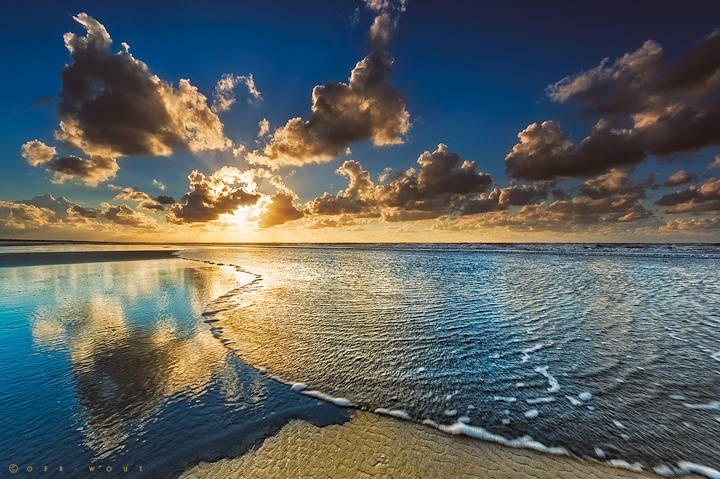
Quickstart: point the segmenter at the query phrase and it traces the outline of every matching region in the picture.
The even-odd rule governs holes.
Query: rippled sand
[[[637,472],[616,468],[597,462],[539,453],[531,450],[512,448],[464,437],[450,436],[420,425],[364,412],[357,412],[349,422],[325,427],[317,427],[305,421],[292,421],[275,436],[267,439],[259,449],[240,457],[211,463],[201,463],[180,476],[185,479],[247,477],[366,477],[370,476],[393,477],[423,477],[542,478],[636,478],[661,477],[649,472]]]

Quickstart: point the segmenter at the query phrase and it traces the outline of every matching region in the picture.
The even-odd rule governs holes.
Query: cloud
[[[643,186],[636,183],[631,179],[626,171],[617,169],[612,169],[607,173],[586,181],[579,186],[579,193],[584,196],[594,199],[600,199],[623,195],[631,196],[639,199],[645,197]]]
[[[385,49],[395,23],[386,12],[376,16],[370,30],[370,54],[356,64],[347,83],[335,82],[315,86],[312,92],[312,103],[311,112],[307,120],[298,117],[288,120],[286,124],[273,132],[263,150],[253,152],[247,157],[251,163],[268,165],[274,168],[289,165],[302,165],[315,162],[327,162],[342,154],[351,143],[370,139],[375,146],[401,144],[410,127],[409,114],[406,109],[404,97],[389,84],[393,60]]]
[[[262,95],[255,85],[254,79],[252,74],[244,75],[235,75],[225,73],[218,82],[215,88],[214,97],[212,107],[212,111],[216,113],[223,112],[229,110],[236,101],[234,90],[237,85],[244,84],[248,89],[249,94],[256,100],[262,100]]]
[[[159,190],[164,191],[166,187],[165,184],[156,179],[153,179],[152,182]]]
[[[270,130],[270,125],[268,120],[264,118],[258,123],[259,128],[258,137],[262,137],[268,134]]]
[[[126,187],[119,191],[113,199],[119,199],[137,201],[153,201],[152,197],[146,193],[137,190],[132,187]]]
[[[495,188],[491,192],[469,200],[460,207],[460,215],[473,215],[495,211],[501,211],[509,209],[512,206],[523,206],[536,203],[546,198],[548,194],[548,190],[546,187],[537,185],[514,185],[504,188]]]
[[[115,176],[118,169],[118,165],[114,158],[98,156],[93,156],[88,159],[78,157],[74,155],[56,156],[56,147],[51,147],[38,140],[31,140],[22,145],[21,154],[31,166],[43,166],[49,171],[53,173],[53,182],[60,183],[74,179],[82,181],[90,186],[94,186]]]
[[[111,53],[112,39],[103,25],[84,12],[73,18],[85,28],[86,36],[69,33],[64,34],[65,45],[71,55],[71,62],[64,67],[62,73],[62,87],[58,109],[60,124],[54,137],[69,147],[83,151],[90,158],[86,159],[72,155],[48,158],[49,150],[39,151],[33,141],[22,153],[33,166],[43,165],[53,172],[57,181],[75,178],[93,186],[114,176],[118,168],[117,158],[123,156],[148,155],[167,156],[176,148],[197,151],[231,148],[232,142],[224,136],[222,123],[207,104],[207,99],[187,79],[181,79],[176,88],[151,73],[147,65],[132,55],[127,44],[117,53]]]
[[[720,179],[711,178],[697,187],[693,186],[683,190],[679,190],[665,195],[656,201],[656,205],[667,207],[664,213],[678,213],[697,212],[720,211]]]
[[[178,224],[204,222],[216,220],[223,214],[231,213],[240,206],[253,205],[260,199],[261,195],[255,192],[252,182],[252,171],[242,172],[232,167],[224,167],[208,176],[193,169],[188,177],[191,189],[182,198],[180,204],[173,205],[167,217],[168,222]]]
[[[272,196],[270,201],[261,215],[258,223],[260,227],[267,228],[302,218],[305,214],[293,205],[295,197],[288,192],[280,191]]]
[[[21,150],[22,155],[31,166],[36,166],[49,163],[56,155],[56,147],[51,147],[36,139],[36,140],[29,141],[22,145]]]
[[[134,210],[129,206],[125,204],[114,206],[107,203],[102,203],[101,206],[103,210],[101,213],[102,218],[106,219],[113,223],[120,225],[143,229],[154,229],[157,227],[157,223],[151,218]]]
[[[382,217],[387,221],[408,221],[416,219],[427,219],[457,212],[467,203],[490,187],[494,180],[490,175],[477,171],[477,163],[463,160],[458,154],[448,151],[446,145],[440,144],[434,152],[426,151],[418,157],[419,172],[413,168],[396,173],[387,183],[375,185],[371,179],[369,172],[365,171],[359,163],[353,160],[347,160],[335,171],[349,179],[348,187],[336,194],[325,193],[308,203],[308,210],[311,214],[322,215],[334,215],[349,214],[365,217],[379,216],[382,209]]]
[[[584,177],[605,172],[615,167],[636,165],[649,156],[668,158],[680,153],[694,152],[720,143],[720,99],[716,94],[720,85],[720,32],[715,32],[692,47],[674,66],[657,43],[648,41],[640,48],[610,63],[606,58],[595,68],[561,80],[546,89],[553,102],[577,102],[587,115],[600,117],[591,133],[575,146],[555,121],[534,123],[518,134],[520,141],[505,158],[506,172],[514,178],[536,181],[553,181],[573,177]]]
[[[713,161],[708,165],[707,169],[711,169],[720,168],[720,155],[716,155]]]
[[[37,196],[29,200],[18,201],[13,203],[0,201],[0,231],[36,230],[46,228],[60,229],[64,231],[69,231],[68,227],[98,230],[106,230],[118,226],[145,229],[154,229],[158,226],[153,219],[125,205],[114,206],[107,203],[102,203],[100,208],[86,207],[71,201],[63,197],[56,198],[49,194]]]
[[[55,221],[55,214],[50,210],[46,208],[20,203],[15,203],[4,201],[0,201],[0,231],[7,230],[19,230],[36,229],[47,225]]]
[[[662,186],[667,187],[671,187],[678,186],[692,182],[695,178],[694,175],[688,173],[683,170],[680,170],[670,176],[663,182]]]
[[[713,217],[709,218],[677,218],[669,221],[664,225],[660,227],[660,232],[690,232],[690,233],[706,231],[712,231],[720,229],[720,217]]]

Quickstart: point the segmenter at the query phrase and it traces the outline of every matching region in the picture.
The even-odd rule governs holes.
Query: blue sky
[[[58,127],[58,95],[62,88],[61,70],[70,60],[62,38],[64,32],[84,33],[71,16],[83,11],[103,24],[113,39],[113,53],[126,41],[133,55],[147,64],[153,74],[174,85],[184,77],[209,98],[223,73],[252,74],[263,101],[248,102],[247,91],[236,90],[238,100],[231,110],[220,114],[226,137],[254,149],[259,120],[267,117],[274,131],[292,117],[308,117],[313,86],[346,79],[357,61],[366,56],[368,29],[376,13],[359,2],[106,2],[6,2],[0,34],[4,46],[4,74],[1,78],[3,115],[0,127],[0,157],[6,174],[0,180],[0,199],[9,202],[49,193],[92,207],[111,199],[115,193],[103,183],[93,188],[76,181],[54,184],[45,169],[30,166],[21,155],[21,145],[34,138],[57,146],[52,134]],[[503,160],[517,142],[517,134],[533,122],[557,120],[575,143],[588,135],[597,118],[587,117],[575,105],[551,102],[544,88],[564,77],[595,67],[604,58],[614,59],[639,48],[648,38],[658,42],[671,62],[717,27],[720,9],[715,2],[631,2],[557,2],[553,3],[521,2],[409,2],[405,11],[396,14],[397,24],[388,47],[394,61],[390,83],[404,97],[412,126],[401,145],[377,147],[366,141],[351,143],[352,157],[376,178],[387,166],[399,171],[414,166],[419,155],[443,143],[466,160],[476,161],[478,170],[492,175],[498,187],[510,184]],[[180,149],[168,157],[137,156],[119,158],[120,170],[108,183],[124,187],[130,185],[154,195],[153,177],[168,185],[166,193],[179,199],[188,189],[187,174],[195,168],[208,175],[225,164],[247,169],[247,162],[218,151],[197,154]],[[346,187],[347,180],[334,172],[344,158],[278,170],[288,187],[297,194],[297,205],[328,191],[334,193]],[[700,177],[708,174],[706,168],[720,149],[713,145],[698,152],[675,154],[673,162],[646,159],[631,173],[634,179],[654,172],[660,181],[681,168]],[[648,190],[646,203],[663,194],[663,190]],[[564,182],[567,188],[584,181],[585,177]]]

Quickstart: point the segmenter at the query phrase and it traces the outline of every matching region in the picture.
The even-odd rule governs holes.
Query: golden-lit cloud
[[[92,186],[115,176],[118,169],[117,157],[143,155],[167,156],[177,149],[188,149],[193,152],[209,150],[226,150],[232,148],[232,141],[225,137],[222,123],[204,95],[186,79],[181,79],[176,87],[154,75],[145,63],[137,59],[131,54],[127,43],[122,43],[122,50],[112,53],[112,39],[103,25],[85,13],[81,13],[73,18],[87,30],[85,36],[69,33],[64,34],[65,45],[72,60],[62,70],[62,87],[58,109],[60,123],[54,137],[66,146],[83,152],[88,158],[71,155],[56,157],[52,147],[41,148],[37,141],[23,144],[23,155],[32,166],[44,166],[53,173],[57,181],[76,179]],[[252,93],[257,92],[250,76],[244,78]],[[222,104],[229,106],[230,98],[225,96]]]
[[[334,82],[315,86],[312,92],[311,113],[306,120],[299,117],[289,119],[285,125],[275,130],[262,150],[252,152],[247,156],[249,162],[276,168],[289,165],[302,165],[315,162],[327,162],[342,154],[351,143],[369,139],[375,146],[401,144],[410,128],[410,118],[403,96],[389,84],[393,60],[387,51],[387,46],[394,24],[388,13],[382,13],[376,16],[370,30],[371,53],[356,64],[347,82]]]
[[[677,62],[670,62],[659,44],[649,40],[637,50],[626,54],[610,64],[606,59],[593,69],[563,79],[547,88],[548,95],[554,102],[577,102],[587,115],[599,118],[591,133],[577,145],[573,144],[556,121],[531,124],[518,135],[520,141],[505,158],[506,171],[514,178],[535,181],[554,181],[572,177],[585,177],[605,172],[612,168],[636,165],[650,156],[669,157],[674,154],[695,152],[720,143],[720,101],[717,92],[720,87],[720,31],[715,31],[690,48]]]

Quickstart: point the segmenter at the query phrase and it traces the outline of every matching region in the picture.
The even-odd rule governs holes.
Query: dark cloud
[[[335,172],[348,178],[348,188],[336,194],[331,194],[326,192],[308,203],[308,213],[319,215],[364,214],[375,211],[378,207],[375,197],[375,186],[370,177],[369,173],[357,162],[353,160],[346,160]]]
[[[684,170],[680,170],[670,176],[663,182],[662,187],[673,187],[678,186],[689,183],[695,180],[695,176],[686,172]]]
[[[188,177],[191,190],[183,196],[180,203],[172,206],[167,217],[168,222],[177,224],[203,222],[217,220],[221,214],[231,213],[240,206],[256,204],[261,195],[257,193],[245,191],[242,179],[242,175],[237,169],[230,167],[224,167],[208,177],[194,169]]]
[[[634,182],[624,170],[613,169],[607,173],[586,181],[579,186],[579,191],[580,195],[595,199],[607,198],[621,195],[625,195],[635,197],[639,199],[646,197],[643,186]]]
[[[477,171],[477,163],[463,160],[458,154],[448,151],[446,145],[440,144],[435,152],[425,151],[418,159],[419,170],[411,169],[399,172],[390,177],[388,183],[376,185],[372,182],[369,173],[362,168],[360,164],[352,160],[346,160],[336,172],[349,178],[349,183],[346,189],[336,194],[325,193],[308,203],[308,210],[311,214],[324,215],[352,214],[361,217],[376,217],[380,215],[387,221],[409,221],[415,219],[427,219],[457,212],[466,204],[488,189],[494,181],[490,175]],[[519,197],[529,193],[521,188],[518,192],[506,192],[507,201],[520,201]]]
[[[665,195],[656,201],[656,205],[667,207],[665,213],[707,212],[714,211],[720,211],[720,179],[710,178],[704,183],[698,186],[692,186],[686,189],[673,192]]]
[[[489,212],[506,210],[513,206],[522,206],[534,204],[546,198],[549,190],[544,186],[532,185],[513,185],[508,187],[500,189],[496,188],[489,193],[481,195],[477,198],[468,200],[461,208],[460,215],[472,215]]]
[[[674,65],[666,58],[662,49],[656,42],[648,41],[637,51],[629,53],[610,64],[605,60],[596,68],[562,80],[548,87],[548,95],[556,102],[577,102],[588,115],[601,117],[590,134],[577,145],[572,143],[556,122],[533,123],[519,134],[520,141],[506,157],[506,172],[515,178],[536,181],[552,181],[572,177],[583,177],[605,172],[615,167],[636,165],[649,156],[669,158],[676,154],[697,151],[720,143],[720,97],[716,94],[720,88],[720,58],[716,52],[720,43],[720,33],[715,32],[689,50],[681,60]]]
[[[104,203],[101,205],[103,209],[100,215],[105,219],[113,223],[124,226],[128,226],[136,228],[147,229],[153,229],[157,227],[157,225],[154,220],[147,216],[134,210],[129,206],[125,204],[115,206]]]
[[[585,224],[615,222],[629,222],[649,218],[653,214],[640,203],[645,197],[645,192],[643,186],[633,181],[625,171],[617,169],[612,169],[607,173],[586,181],[578,187],[578,196],[554,201],[547,206],[545,221],[562,224],[564,222]]]
[[[87,30],[85,37],[68,32],[63,39],[73,61],[63,69],[59,109],[61,121],[57,137],[90,154],[103,154],[107,156],[168,155],[173,149],[187,147],[194,151],[210,149],[225,149],[231,146],[223,134],[222,123],[207,104],[207,99],[186,80],[181,80],[177,89],[151,73],[147,65],[130,54],[128,45],[123,42],[123,49],[116,53],[111,52],[112,41],[104,26],[88,15],[81,13],[74,18]]]
[[[172,197],[161,195],[153,197],[146,193],[138,190],[132,187],[127,187],[120,190],[120,192],[113,198],[117,200],[119,199],[139,202],[138,207],[146,210],[155,212],[164,211],[165,209],[164,205],[172,204],[175,202]]]
[[[173,197],[165,195],[158,195],[153,199],[157,202],[163,205],[170,205],[175,203],[175,201]]]
[[[274,167],[329,161],[343,153],[350,144],[358,141],[369,140],[376,146],[404,143],[404,136],[410,128],[409,117],[402,95],[389,84],[393,60],[385,49],[395,23],[387,12],[377,15],[370,30],[371,53],[356,64],[347,83],[333,82],[313,87],[311,113],[307,120],[298,117],[290,119],[287,123],[272,134],[268,143],[261,152],[254,152],[248,155],[249,161]]]
[[[43,165],[53,172],[59,181],[76,178],[93,186],[114,176],[118,168],[116,160],[119,156],[150,155],[168,156],[175,148],[187,148],[193,151],[231,148],[232,142],[223,135],[223,126],[216,114],[207,104],[207,100],[188,80],[182,79],[176,88],[152,74],[146,64],[132,56],[126,43],[118,53],[111,53],[112,41],[104,26],[88,15],[82,13],[73,18],[86,29],[85,37],[68,32],[64,36],[65,45],[71,55],[71,62],[64,67],[62,73],[62,87],[58,109],[60,125],[54,136],[70,147],[83,151],[90,158],[86,159],[71,155],[56,157],[55,152],[49,157],[47,147],[44,153],[38,147],[31,151],[32,141],[23,146],[23,154],[31,165]]]
[[[295,197],[288,192],[280,191],[271,197],[271,201],[265,208],[259,220],[259,226],[263,228],[267,228],[302,218],[305,214],[293,205]]]

